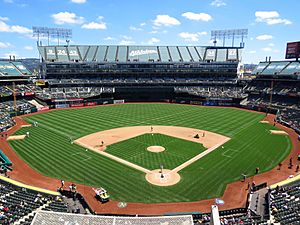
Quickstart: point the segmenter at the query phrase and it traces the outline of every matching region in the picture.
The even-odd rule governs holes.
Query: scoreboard
[[[286,57],[284,58],[289,59],[300,58],[300,41],[298,42],[291,42],[287,43],[286,53]]]

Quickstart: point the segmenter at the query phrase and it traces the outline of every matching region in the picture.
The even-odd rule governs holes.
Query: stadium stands
[[[14,125],[15,123],[13,119],[11,117],[7,112],[0,112],[0,133],[5,131]]]
[[[277,114],[277,120],[287,126],[291,127],[300,133],[300,78],[300,63],[291,61],[279,61],[275,62],[261,62],[253,72],[253,75],[257,76],[247,85],[244,90],[249,96],[242,104],[247,106],[249,108],[257,110],[271,112]]]
[[[278,186],[275,188],[270,190],[269,195],[270,202],[271,222],[275,223],[286,224],[299,224],[300,222],[300,201],[299,203],[300,195],[300,184],[299,180],[282,186]]]
[[[19,187],[1,180],[0,181],[0,223],[3,225],[20,224],[27,225],[31,224],[31,222],[36,212],[40,210],[49,210],[59,212],[68,212],[68,208],[66,204],[62,202],[64,200],[60,197],[47,194],[30,190],[25,188]]]

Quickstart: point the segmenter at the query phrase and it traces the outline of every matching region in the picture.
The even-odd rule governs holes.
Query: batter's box
[[[235,156],[238,151],[239,153],[239,151],[229,148],[223,152],[222,155],[229,158],[233,158],[234,154]]]

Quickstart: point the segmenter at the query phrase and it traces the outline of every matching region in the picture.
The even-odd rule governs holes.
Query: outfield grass
[[[201,144],[189,141],[160,134],[144,134],[109,146],[105,151],[111,154],[143,167],[150,170],[159,169],[161,164],[166,169],[173,169],[197,155],[204,151],[206,148]],[[152,146],[157,146],[157,145],[165,148],[165,151],[157,153],[147,151],[147,147]]]
[[[39,122],[39,127],[29,127],[19,130],[16,134],[25,134],[28,130],[31,137],[21,141],[11,141],[10,144],[20,157],[32,167],[44,175],[94,186],[103,186],[109,191],[113,199],[130,202],[144,202],[149,203],[160,202],[193,201],[217,197],[222,195],[227,184],[240,179],[242,173],[249,175],[254,175],[256,166],[262,172],[272,169],[289,154],[291,147],[291,142],[289,137],[282,135],[273,135],[268,131],[276,128],[269,124],[258,123],[265,115],[228,108],[215,108],[166,104],[124,104],[126,105],[105,106],[67,110],[59,110],[27,117],[26,121],[31,122],[35,121]],[[91,151],[86,152],[84,148],[70,143],[70,136],[74,139],[99,131],[120,127],[139,125],[167,125],[187,127],[206,130],[222,134],[231,138],[224,146],[207,155],[179,172],[182,178],[177,185],[166,187],[160,187],[147,183],[144,173],[133,169]]]

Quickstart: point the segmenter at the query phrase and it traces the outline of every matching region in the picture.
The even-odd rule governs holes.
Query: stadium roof
[[[236,47],[212,47],[190,46],[119,46],[113,45],[109,46],[101,45],[96,46],[94,45],[75,45],[71,46],[40,46],[38,47],[40,54],[44,61],[49,62],[87,62],[110,63],[115,63],[146,62],[148,63],[153,62],[160,63],[205,62],[209,61],[224,62],[240,61],[241,58],[242,48]]]
[[[7,76],[29,76],[33,74],[20,62],[14,61],[0,61],[0,77]]]
[[[74,224],[78,225],[91,224],[99,225],[103,224],[104,225],[124,225],[128,224],[135,225],[165,225],[169,224],[176,225],[194,225],[193,220],[191,215],[175,216],[148,217],[122,217],[104,216],[86,215],[80,214],[62,213],[43,211],[38,211],[32,222],[32,225],[57,225]]]
[[[273,61],[271,62],[260,62],[258,66],[254,69],[252,73],[253,75],[272,76],[276,75],[277,76],[298,76],[300,80],[300,62],[294,61]]]

